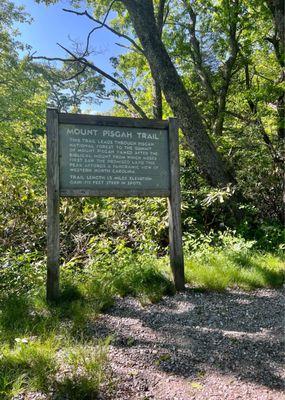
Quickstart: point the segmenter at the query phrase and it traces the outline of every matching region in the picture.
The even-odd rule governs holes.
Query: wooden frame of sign
[[[167,121],[161,120],[153,120],[59,113],[56,109],[47,109],[47,286],[47,300],[52,301],[57,300],[60,294],[59,277],[60,253],[60,237],[59,214],[60,197],[83,197],[88,196],[121,197],[167,197],[169,214],[169,231],[170,263],[173,274],[176,290],[184,290],[184,267],[181,224],[181,201],[179,177],[179,159],[178,130],[176,118],[171,118]]]

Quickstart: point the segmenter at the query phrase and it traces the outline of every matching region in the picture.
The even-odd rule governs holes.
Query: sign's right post
[[[175,288],[179,291],[185,289],[184,262],[182,240],[181,213],[181,203],[180,180],[179,155],[179,146],[178,127],[176,118],[169,118],[169,141],[170,163],[170,195],[168,198],[169,226],[169,236],[170,258],[170,263],[174,279]]]

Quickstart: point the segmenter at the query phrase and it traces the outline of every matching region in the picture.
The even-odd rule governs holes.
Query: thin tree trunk
[[[284,0],[267,0],[266,2],[271,12],[275,28],[275,34],[273,40],[276,40],[273,44],[275,48],[276,56],[280,65],[284,67],[285,63],[285,21],[284,23],[285,17],[285,5]]]
[[[162,119],[163,114],[162,101],[162,92],[160,83],[155,71],[151,69],[151,73],[153,82],[153,114],[154,118],[158,119]]]
[[[285,82],[285,73],[284,69],[285,65],[285,4],[284,0],[267,0],[267,5],[271,12],[275,30],[274,36],[266,39],[272,43],[275,51],[276,58],[281,68],[279,83]],[[278,139],[285,139],[285,95],[284,90],[280,95],[277,101],[277,111]]]
[[[162,91],[158,76],[157,75],[155,70],[150,66],[153,83],[153,114],[154,118],[158,119],[162,119],[163,114],[162,95]],[[162,38],[162,35],[164,23],[164,18],[165,6],[166,0],[160,0],[158,6],[156,18],[156,24],[160,39]]]
[[[279,81],[281,84],[285,82],[285,69],[284,71],[285,63],[285,5],[284,0],[267,0],[266,2],[271,12],[275,30],[274,36],[270,38],[266,38],[273,44],[274,47],[276,58],[281,68],[280,76]],[[277,100],[277,129],[278,137],[281,147],[281,152],[284,152],[285,126],[285,94],[284,90],[283,90]],[[283,190],[282,201],[281,220],[284,225],[285,219],[285,192],[284,169],[284,164],[282,169],[283,181]]]

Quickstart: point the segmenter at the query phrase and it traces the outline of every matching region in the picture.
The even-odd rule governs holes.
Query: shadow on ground
[[[140,306],[136,300],[130,299],[119,300],[100,320],[89,326],[95,336],[114,335],[113,346],[118,349],[123,349],[138,368],[149,366],[157,370],[180,376],[184,378],[191,379],[209,371],[215,371],[221,374],[231,375],[244,381],[257,383],[271,389],[281,390],[284,386],[280,374],[282,370],[284,344],[282,341],[284,321],[283,317],[284,299],[280,290],[263,290],[249,293],[245,292],[231,291],[224,293],[205,293],[189,290],[187,292],[165,299],[158,304],[144,307]]]

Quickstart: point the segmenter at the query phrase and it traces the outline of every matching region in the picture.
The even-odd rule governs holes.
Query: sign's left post
[[[60,202],[59,183],[59,144],[58,121],[58,111],[55,109],[47,109],[47,275],[46,292],[48,301],[56,301],[59,297],[59,253],[60,249],[59,244],[59,206]]]

